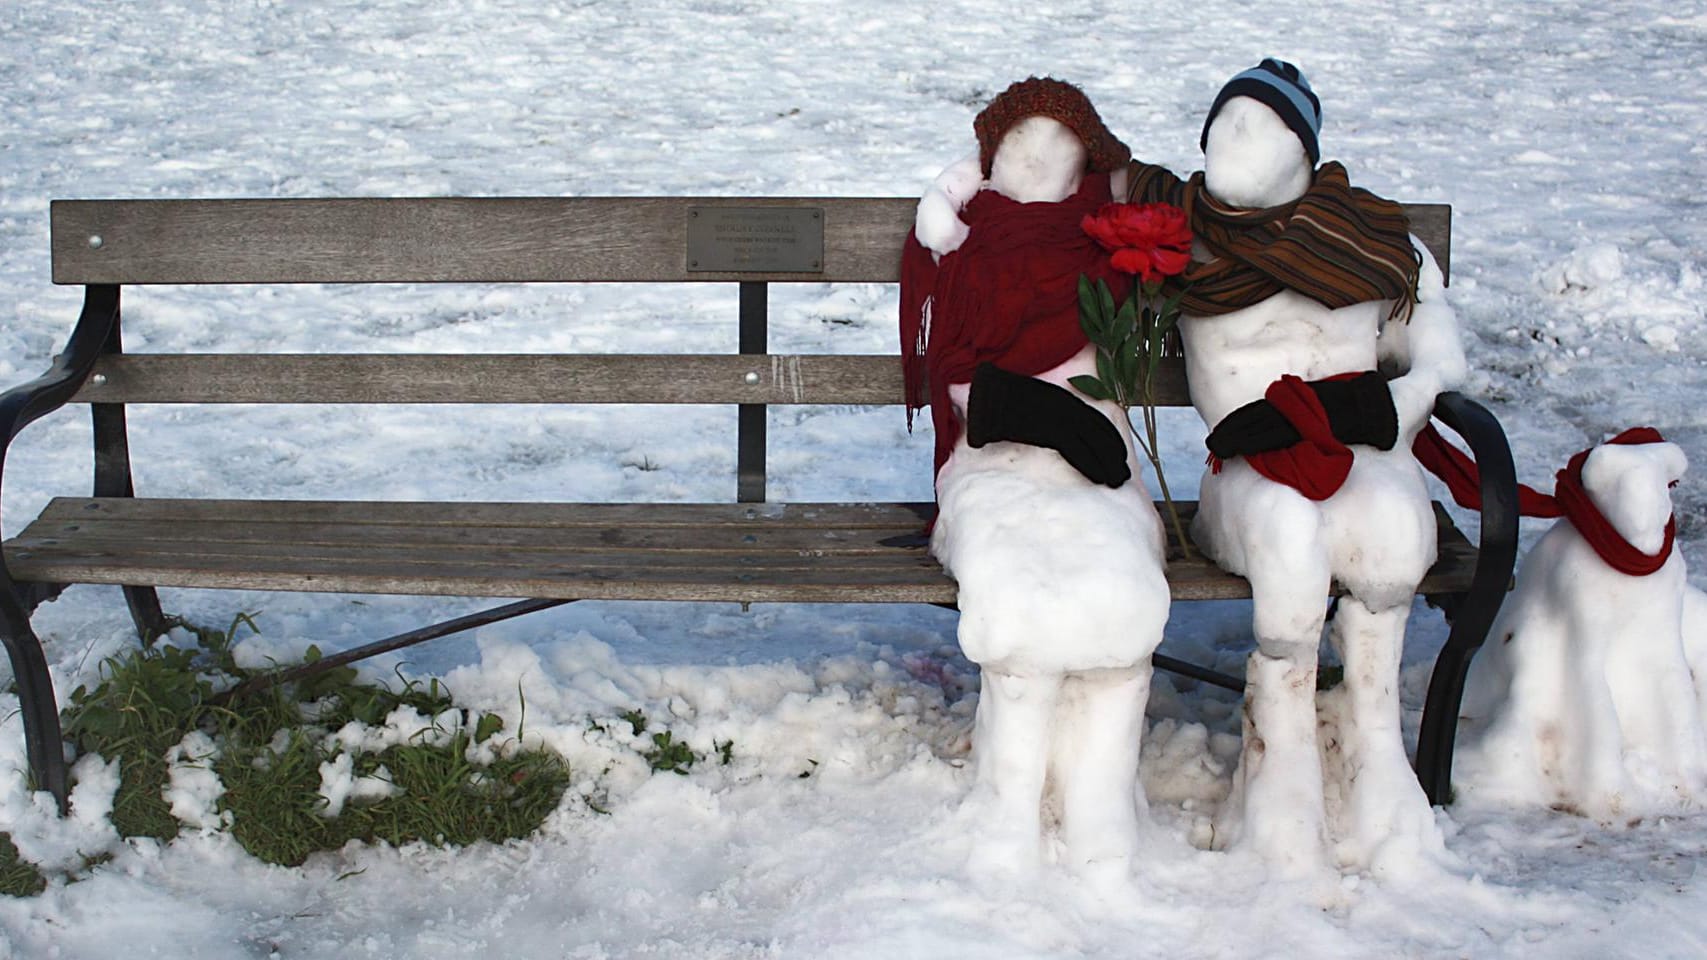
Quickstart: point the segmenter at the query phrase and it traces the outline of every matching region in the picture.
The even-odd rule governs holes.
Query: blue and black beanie
[[[1200,139],[1200,148],[1206,146],[1208,130],[1223,105],[1233,97],[1244,96],[1258,100],[1275,111],[1299,138],[1313,166],[1319,161],[1318,136],[1321,124],[1321,107],[1308,82],[1297,67],[1289,63],[1268,57],[1257,66],[1237,74],[1222,87],[1207,114]]]

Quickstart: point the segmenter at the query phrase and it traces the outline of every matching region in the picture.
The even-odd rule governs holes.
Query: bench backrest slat
[[[419,198],[196,200],[63,200],[52,203],[53,281],[62,284],[201,284],[228,283],[700,281],[837,282],[896,282],[900,250],[914,217],[915,198],[804,198],[576,197],[572,198]],[[822,272],[714,273],[688,269],[688,223],[692,210],[709,206],[809,208],[824,212]],[[1409,204],[1413,232],[1427,244],[1444,270],[1449,262],[1450,208],[1439,204]]]
[[[130,354],[103,357],[73,401],[103,403],[482,403],[898,404],[904,401],[900,363],[895,355],[316,355]],[[1158,380],[1159,403],[1174,405],[1187,403],[1182,363],[1166,363]]]

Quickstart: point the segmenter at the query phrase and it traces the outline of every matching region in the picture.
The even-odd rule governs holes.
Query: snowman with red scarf
[[[1079,89],[1057,79],[1033,78],[1011,85],[975,119],[979,154],[949,168],[923,197],[903,262],[901,328],[911,410],[929,404],[935,429],[938,507],[930,549],[959,584],[960,648],[982,671],[972,744],[976,784],[962,814],[977,825],[971,868],[978,875],[1024,874],[1048,858],[1105,879],[1129,875],[1144,807],[1137,772],[1152,653],[1160,642],[1168,610],[1161,522],[1140,480],[1128,420],[1117,404],[1094,401],[1072,388],[1070,377],[1096,373],[1095,353],[1078,324],[1078,277],[1104,280],[1122,297],[1128,283],[1081,223],[1113,198],[1109,176],[1130,158]]]
[[[1650,428],[1635,428],[1576,455],[1559,474],[1553,497],[1522,493],[1527,515],[1562,516],[1525,556],[1516,584],[1471,665],[1463,702],[1454,785],[1463,801],[1531,805],[1570,811],[1608,823],[1699,810],[1707,797],[1707,595],[1688,584],[1685,559],[1674,547],[1676,525],[1669,491],[1688,467],[1683,450]]]
[[[1413,592],[1435,558],[1435,521],[1411,443],[1428,422],[1437,393],[1455,386],[1467,372],[1454,313],[1443,297],[1443,277],[1396,205],[1350,185],[1339,163],[1319,163],[1320,102],[1297,67],[1273,59],[1233,77],[1214,100],[1203,127],[1204,170],[1183,182],[1163,168],[1135,163],[1130,172],[1132,202],[1168,201],[1187,210],[1196,242],[1179,321],[1193,405],[1208,428],[1213,467],[1203,478],[1193,539],[1220,566],[1250,579],[1257,650],[1247,660],[1244,741],[1231,792],[1215,820],[1215,844],[1255,851],[1283,875],[1324,876],[1331,867],[1374,868],[1445,851],[1431,809],[1409,766],[1400,732],[1399,664]],[[1345,588],[1327,632],[1344,665],[1343,686],[1317,701],[1318,652],[1331,583]]]

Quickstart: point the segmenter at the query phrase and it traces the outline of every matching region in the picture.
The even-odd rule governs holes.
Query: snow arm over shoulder
[[[975,152],[944,169],[920,198],[915,219],[915,233],[921,244],[940,257],[958,248],[965,241],[970,229],[957,215],[984,184],[979,155]]]
[[[1428,421],[1437,395],[1460,385],[1468,374],[1468,364],[1462,348],[1455,312],[1445,298],[1443,275],[1426,247],[1413,236],[1412,242],[1422,260],[1418,283],[1418,302],[1414,305],[1408,322],[1390,321],[1384,326],[1377,347],[1383,369],[1400,374],[1389,382],[1402,436],[1407,444]]]

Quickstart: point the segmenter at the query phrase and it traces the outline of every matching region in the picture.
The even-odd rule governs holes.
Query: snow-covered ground
[[[1442,2],[1396,8],[1338,0],[1292,5],[943,2],[521,2],[306,4],[196,0],[90,5],[8,0],[0,66],[0,386],[40,373],[71,329],[79,293],[49,286],[47,203],[51,198],[574,194],[913,195],[971,145],[971,116],[1010,80],[1046,73],[1078,81],[1140,157],[1194,170],[1201,114],[1225,78],[1271,54],[1303,65],[1324,103],[1323,151],[1378,193],[1455,206],[1452,290],[1474,371],[1470,387],[1505,423],[1524,478],[1546,489],[1569,454],[1627,425],[1653,424],[1699,464],[1674,492],[1684,556],[1707,571],[1707,346],[1707,221],[1699,194],[1707,176],[1707,7],[1700,3]],[[460,702],[516,717],[522,688],[529,732],[567,753],[579,782],[538,838],[496,849],[349,849],[293,870],[259,865],[223,835],[187,836],[168,846],[113,843],[100,816],[102,775],[91,768],[78,817],[55,823],[24,790],[20,720],[0,706],[0,826],[40,860],[114,852],[89,878],[0,905],[0,956],[656,956],[1678,957],[1707,955],[1706,886],[1694,865],[1707,847],[1707,814],[1605,827],[1559,813],[1458,807],[1438,813],[1456,863],[1312,890],[1269,882],[1258,862],[1200,849],[1237,749],[1237,703],[1184,680],[1157,683],[1143,766],[1152,819],[1139,889],[1120,896],[1053,873],[1020,888],[976,887],[961,868],[972,842],[952,816],[969,783],[965,752],[977,676],[953,650],[953,615],[931,608],[580,604],[407,652],[405,673],[444,676]],[[305,428],[296,410],[152,408],[131,415],[139,489],[148,494],[477,499],[727,500],[734,490],[732,410],[350,409]],[[131,350],[726,350],[736,343],[731,288],[140,289],[126,292],[126,343]],[[929,436],[907,436],[899,409],[791,409],[771,414],[775,498],[929,498]],[[167,608],[212,623],[260,610],[251,656],[350,645],[482,602],[165,592]],[[894,289],[805,287],[773,291],[772,347],[856,353],[895,349]],[[31,427],[8,459],[3,531],[10,536],[51,496],[88,488],[87,418],[70,411]],[[62,695],[134,642],[117,590],[76,588],[37,614]],[[587,720],[637,708],[704,752],[732,738],[733,763],[653,776],[627,745],[589,732]],[[1178,607],[1162,650],[1237,671],[1248,648],[1244,605]],[[1432,654],[1445,633],[1436,612],[1414,612],[1404,683],[1412,736]],[[1169,422],[1173,484],[1189,489],[1203,436],[1188,412]]]

